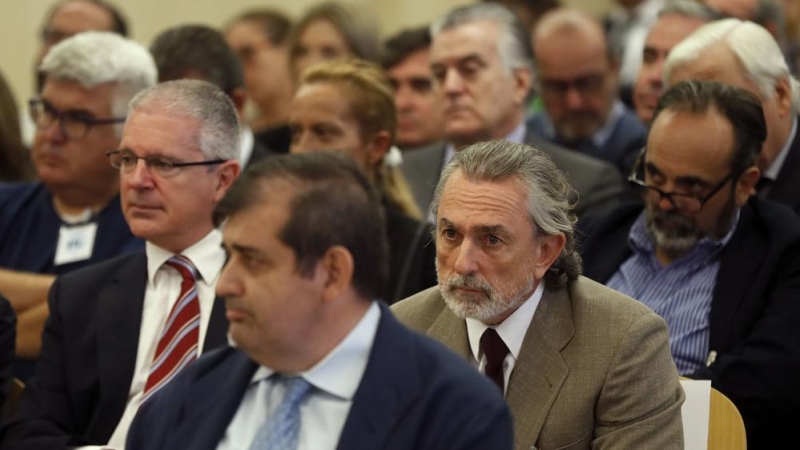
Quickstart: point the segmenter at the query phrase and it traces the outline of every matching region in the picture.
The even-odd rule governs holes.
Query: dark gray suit
[[[575,212],[579,219],[608,212],[616,208],[625,192],[621,176],[614,166],[608,163],[558,147],[546,142],[531,132],[526,132],[525,143],[541,150],[551,158],[559,169],[564,173],[575,192],[570,201],[577,201]],[[427,211],[432,200],[434,192],[444,165],[446,145],[443,141],[404,153],[403,173],[420,208]]]

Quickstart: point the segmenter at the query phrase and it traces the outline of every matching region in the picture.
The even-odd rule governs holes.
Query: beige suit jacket
[[[515,450],[542,449],[614,449],[659,450],[684,448],[680,410],[684,397],[670,352],[666,325],[660,317],[640,303],[582,276],[567,288],[556,291],[546,290],[525,337],[508,385],[506,397],[515,420]],[[434,287],[393,305],[392,311],[402,323],[439,341],[466,358],[471,358],[465,321],[455,316],[445,305],[438,288]]]

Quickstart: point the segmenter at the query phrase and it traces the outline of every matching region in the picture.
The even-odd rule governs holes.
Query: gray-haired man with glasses
[[[41,354],[35,375],[27,387],[16,417],[0,431],[0,448],[46,449],[93,445],[116,449],[123,448],[130,423],[143,401],[169,383],[173,377],[204,352],[227,343],[224,304],[213,293],[225,259],[221,234],[213,224],[213,210],[239,173],[239,122],[233,103],[218,87],[195,79],[161,83],[142,92],[131,100],[121,140],[101,154],[104,164],[119,177],[121,210],[132,233],[146,242],[144,251],[128,254],[61,276],[55,281],[49,295],[50,316],[43,332]]]
[[[800,221],[789,207],[752,196],[760,175],[757,162],[767,131],[762,105],[757,96],[743,89],[713,82],[692,80],[678,83],[663,94],[654,113],[646,148],[629,180],[641,189],[644,205],[624,206],[587,231],[588,237],[583,255],[586,275],[645,303],[667,321],[672,353],[680,375],[707,380],[736,404],[743,416],[747,430],[749,448],[780,448],[796,440],[796,426],[800,421],[800,392],[797,388],[800,360]]]
[[[30,101],[30,115],[37,129],[31,153],[39,182],[0,186],[0,292],[8,297],[18,316],[16,355],[27,363],[18,361],[15,371],[18,377],[27,378],[33,371],[33,360],[38,356],[42,329],[48,314],[47,293],[55,277],[81,267],[141,248],[143,242],[132,235],[121,213],[119,202],[119,174],[106,162],[105,151],[118,146],[129,100],[139,91],[156,83],[156,66],[145,48],[113,33],[87,32],[65,40],[52,48],[40,66],[47,80],[38,96]]]

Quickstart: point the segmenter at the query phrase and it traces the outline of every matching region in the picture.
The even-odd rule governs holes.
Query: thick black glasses
[[[726,176],[716,185],[712,189],[708,194],[702,195],[692,193],[674,192],[667,192],[659,188],[646,183],[641,177],[644,165],[645,150],[643,150],[638,158],[636,163],[631,173],[628,178],[628,181],[637,187],[642,188],[647,192],[655,193],[659,196],[659,200],[666,198],[674,208],[692,214],[701,211],[705,204],[715,195],[731,180],[735,178],[734,172],[731,172]]]
[[[84,139],[92,127],[106,125],[124,123],[125,117],[98,119],[92,117],[81,111],[61,111],[57,109],[48,102],[40,98],[34,98],[29,101],[29,109],[30,115],[37,129],[44,130],[51,126],[54,122],[58,122],[59,128],[62,134],[68,138],[74,140],[80,140]]]

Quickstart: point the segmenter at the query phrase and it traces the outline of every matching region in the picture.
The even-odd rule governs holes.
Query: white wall
[[[220,26],[241,10],[252,7],[263,6],[279,8],[292,17],[297,17],[317,0],[297,0],[289,1],[267,0],[111,0],[122,8],[129,21],[132,38],[146,46],[162,29],[184,23],[195,23]],[[33,92],[33,56],[38,48],[38,37],[43,16],[55,0],[0,0],[0,70],[11,86],[22,112],[23,105]],[[353,0],[357,4],[373,10],[385,35],[404,27],[424,24],[456,5],[470,3],[468,0]],[[610,0],[565,0],[566,4],[584,7],[588,11],[598,14],[607,9]]]

